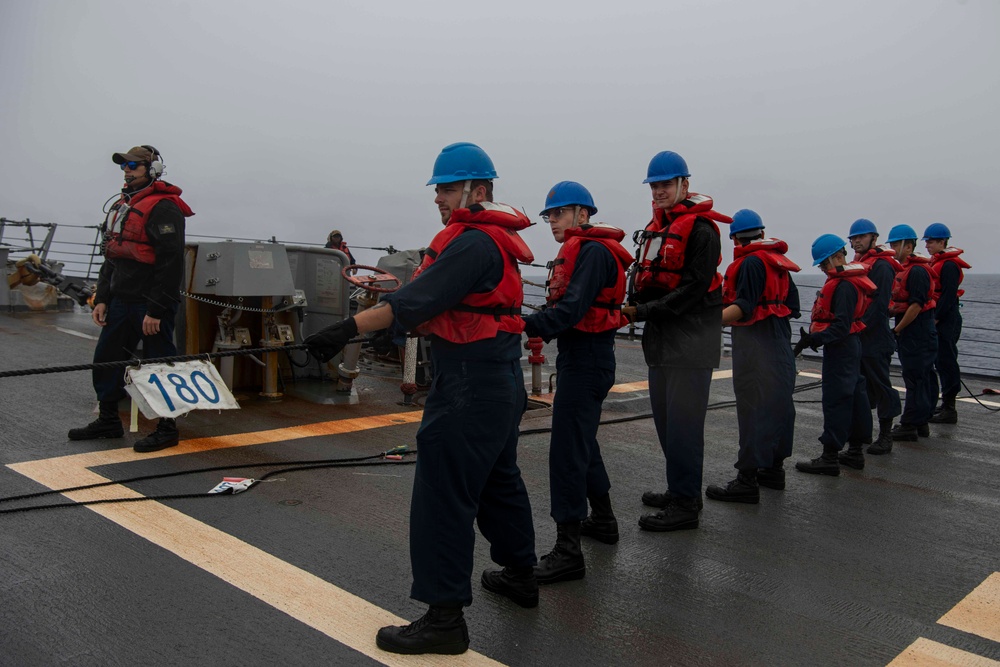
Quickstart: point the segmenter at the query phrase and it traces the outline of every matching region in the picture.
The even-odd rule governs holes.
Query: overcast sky
[[[70,224],[99,224],[102,203],[120,187],[121,173],[109,156],[144,142],[159,147],[167,165],[166,179],[179,185],[197,215],[189,221],[189,233],[322,242],[331,228],[340,228],[351,246],[423,247],[441,227],[430,187],[424,187],[440,148],[455,141],[475,141],[491,155],[498,171],[497,199],[524,209],[536,222],[549,187],[560,180],[578,180],[592,191],[602,220],[632,232],[650,219],[650,190],[642,184],[650,157],[662,150],[676,150],[689,162],[692,190],[710,195],[724,214],[751,207],[763,216],[770,235],[786,239],[808,276],[810,243],[822,232],[844,234],[857,217],[872,218],[885,238],[892,225],[945,222],[977,271],[1000,273],[997,195],[1000,148],[1000,2],[996,0],[877,0],[573,2],[230,1],[2,0],[0,12],[0,216]],[[523,233],[541,264],[558,250],[542,223]],[[373,263],[378,253],[360,251],[358,259]]]

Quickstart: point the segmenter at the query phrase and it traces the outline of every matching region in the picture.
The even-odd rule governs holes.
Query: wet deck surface
[[[0,665],[375,664],[648,665],[993,665],[1000,661],[1000,453],[997,416],[974,404],[960,403],[958,426],[932,426],[932,438],[895,446],[891,456],[869,457],[864,471],[845,470],[838,479],[789,472],[786,492],[763,489],[760,505],[733,505],[706,500],[699,530],[657,534],[638,529],[642,491],[665,488],[664,461],[650,419],[602,426],[599,434],[623,537],[615,547],[586,540],[587,578],[542,589],[540,607],[529,611],[479,589],[467,614],[473,649],[462,657],[399,657],[374,647],[374,631],[397,618],[416,619],[425,607],[409,598],[407,524],[413,466],[331,469],[291,473],[236,497],[145,502],[0,515]],[[396,381],[361,377],[357,406],[316,406],[290,397],[276,404],[248,398],[237,413],[198,412],[181,421],[182,445],[149,456],[132,453],[133,434],[122,440],[70,443],[65,432],[90,420],[93,401],[88,372],[1,381],[0,496],[232,463],[231,473],[203,473],[112,488],[108,495],[199,493],[213,487],[224,474],[260,476],[239,464],[365,456],[413,441],[420,409],[400,406]],[[1,370],[89,362],[95,341],[57,329],[97,335],[87,315],[0,316]],[[737,430],[726,360],[712,387],[705,462],[705,485],[733,478]],[[532,501],[539,554],[554,544],[555,527],[548,515],[547,434],[522,435],[519,460]],[[818,455],[821,414],[818,389],[797,394],[797,449],[791,461]],[[605,419],[649,413],[642,385],[609,396]],[[619,343],[619,384],[645,381],[645,370],[637,341]],[[546,428],[550,414],[544,408],[525,415],[522,430]],[[476,572],[492,566],[484,538],[477,541]],[[818,360],[801,360],[799,372],[818,373]]]

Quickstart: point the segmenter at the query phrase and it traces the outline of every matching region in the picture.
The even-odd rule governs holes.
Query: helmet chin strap
[[[573,209],[572,220],[572,227],[578,227],[580,226],[577,222],[578,215],[580,211],[581,207],[578,205],[574,205]]]
[[[471,190],[471,180],[466,180],[464,184],[462,197],[459,208],[466,208]]]
[[[684,194],[682,189],[682,185],[683,177],[677,177],[676,180],[675,196],[674,200],[671,205],[671,209],[672,208],[681,202],[686,198]]]

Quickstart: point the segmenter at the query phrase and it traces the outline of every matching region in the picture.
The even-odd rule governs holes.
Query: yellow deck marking
[[[925,638],[919,638],[891,662],[887,667],[1000,667],[1000,662],[945,645]]]
[[[937,623],[989,639],[995,642],[1000,642],[1000,572],[995,572],[941,618]]]
[[[648,390],[648,381],[639,381],[637,382],[625,383],[614,385],[609,391],[609,393],[625,393],[637,391],[643,391]],[[732,370],[718,370],[713,372],[712,376],[712,380],[723,379],[732,377]]]
[[[981,403],[982,405],[992,407],[1000,407],[1000,403],[988,401],[980,399],[978,400],[971,398],[957,398],[957,401],[968,403],[977,404]],[[811,378],[820,379],[822,378],[822,374],[806,371],[799,371],[798,375]],[[905,387],[893,387],[898,391],[904,393],[906,392]]]
[[[155,501],[89,506],[90,510],[176,555],[341,643],[385,665],[499,665],[503,664],[472,651],[460,656],[399,656],[377,649],[374,639],[377,629],[385,625],[402,624],[406,621],[338,587],[230,535]],[[60,488],[109,481],[85,467],[146,459],[152,456],[172,456],[229,447],[245,446],[320,435],[351,432],[420,421],[421,411],[414,411],[387,415],[325,422],[288,428],[183,441],[178,447],[151,454],[135,454],[130,448],[74,455],[8,465],[12,469],[50,488]],[[123,486],[116,485],[97,489],[67,493],[66,497],[78,501],[105,498],[140,497],[138,493]]]

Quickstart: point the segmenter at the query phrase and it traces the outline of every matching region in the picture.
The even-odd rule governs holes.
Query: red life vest
[[[147,264],[154,264],[156,258],[155,251],[146,233],[145,225],[154,206],[165,199],[174,202],[185,217],[193,216],[195,212],[178,196],[183,192],[180,188],[171,184],[156,180],[152,185],[133,193],[125,193],[113,206],[107,222],[111,235],[105,246],[104,253],[107,259],[128,259]],[[114,231],[117,224],[119,231]]]
[[[942,251],[935,254],[930,257],[930,262],[934,270],[935,274],[939,277],[944,262],[952,262],[959,268],[959,286],[964,281],[964,273],[963,269],[968,269],[973,268],[967,262],[959,257],[965,250],[954,247],[947,247]],[[939,301],[941,294],[941,288],[939,280],[935,292],[935,299]],[[957,289],[957,296],[960,297],[965,293],[963,289]]]
[[[584,332],[595,333],[618,329],[622,326],[621,305],[624,301],[626,290],[625,271],[632,261],[632,256],[619,242],[626,236],[623,230],[601,223],[589,223],[579,227],[567,228],[564,233],[564,241],[555,260],[547,264],[550,274],[546,283],[548,304],[552,306],[562,299],[571,280],[580,251],[585,243],[596,242],[607,248],[615,258],[617,271],[615,286],[602,288],[583,317],[573,328]]]
[[[851,318],[850,334],[854,334],[864,330],[866,326],[862,320],[877,287],[867,276],[868,269],[865,265],[858,263],[851,263],[834,269],[827,273],[827,278],[813,306],[810,333],[818,333],[827,329],[836,320],[832,305],[833,295],[838,285],[842,280],[846,280],[854,286],[858,294],[857,302]]]
[[[733,322],[733,326],[748,326],[771,316],[786,317],[791,316],[791,309],[785,304],[789,290],[789,272],[798,272],[801,268],[785,256],[788,249],[786,242],[778,239],[762,239],[734,248],[734,260],[727,269],[724,277],[722,294],[723,304],[727,306],[735,302],[737,298],[736,282],[740,266],[750,256],[758,257],[762,261],[765,268],[765,281],[760,300],[754,307],[749,319]]]
[[[903,266],[898,261],[895,256],[895,252],[889,247],[883,245],[881,246],[873,246],[867,252],[862,255],[856,255],[854,259],[854,263],[860,263],[865,265],[870,271],[876,262],[880,260],[888,262],[896,274],[903,270]]]
[[[465,231],[477,229],[489,235],[499,248],[504,261],[503,277],[497,287],[488,293],[468,293],[459,304],[439,314],[418,326],[417,331],[422,335],[435,335],[454,343],[467,343],[496,337],[499,331],[518,334],[524,331],[524,322],[521,316],[523,289],[518,262],[533,262],[533,255],[516,231],[530,227],[530,220],[521,212],[507,205],[490,202],[483,202],[467,208],[454,210],[444,229],[435,236],[427,250],[422,262],[413,275],[414,280],[431,265],[452,241]]]
[[[716,222],[732,223],[732,219],[711,209],[714,201],[708,196],[691,193],[686,200],[676,205],[668,212],[654,206],[652,219],[645,229],[634,236],[635,244],[641,244],[635,276],[635,286],[637,291],[650,286],[668,291],[676,289],[680,282],[687,244],[694,224],[699,219],[707,220],[718,235],[720,231]],[[722,284],[722,276],[717,272],[708,291],[716,290]],[[720,253],[718,265],[723,260]]]
[[[909,295],[907,284],[910,273],[915,266],[920,266],[927,270],[931,282],[927,301],[923,306],[920,312],[926,312],[936,307],[936,296],[940,290],[936,272],[930,259],[916,254],[910,254],[902,264],[903,270],[896,274],[889,310],[890,314],[897,315],[905,313],[909,306]]]

